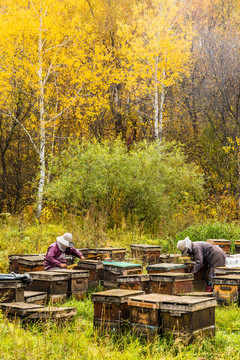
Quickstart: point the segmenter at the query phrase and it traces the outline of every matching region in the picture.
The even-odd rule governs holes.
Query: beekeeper
[[[214,269],[217,267],[225,266],[226,255],[222,249],[217,245],[214,245],[207,242],[193,242],[187,237],[183,240],[178,241],[177,245],[177,249],[181,251],[182,256],[189,256],[193,258],[196,263],[195,264],[192,270],[193,274],[198,272],[204,263],[209,269],[208,278],[207,280],[206,291],[211,292],[212,290],[212,278],[214,275]]]
[[[50,245],[44,258],[44,270],[52,270],[62,268],[67,268],[66,261],[66,255],[72,255],[77,257],[81,259],[85,259],[82,253],[73,247],[74,245],[72,241],[72,234],[70,233],[65,233],[64,235],[57,237],[56,241]]]

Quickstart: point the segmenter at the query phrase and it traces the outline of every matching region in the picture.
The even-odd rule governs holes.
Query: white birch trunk
[[[154,99],[154,135],[156,141],[159,137],[159,97],[158,90],[159,92],[158,83],[158,69],[159,57],[157,56],[155,60],[155,69],[154,80],[155,84]]]
[[[39,44],[38,48],[39,54],[39,68],[38,72],[39,80],[39,99],[40,133],[40,147],[39,151],[40,169],[39,179],[38,192],[37,201],[36,218],[40,220],[42,209],[43,192],[45,181],[45,140],[46,142],[45,133],[44,102],[44,90],[43,71],[43,67],[42,50],[43,46],[42,39],[42,18],[40,15],[39,38]]]
[[[164,83],[162,83],[161,88],[160,100],[159,117],[159,140],[160,144],[162,140],[162,136],[163,120],[163,110],[165,98],[165,87]],[[165,70],[163,70],[163,78],[165,78]]]

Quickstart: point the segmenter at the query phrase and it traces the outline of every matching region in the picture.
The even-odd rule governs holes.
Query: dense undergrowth
[[[129,329],[123,334],[101,334],[93,328],[93,304],[89,296],[81,302],[70,298],[63,306],[77,306],[77,317],[72,321],[66,323],[62,326],[48,322],[44,325],[37,324],[29,326],[23,326],[18,319],[10,322],[1,314],[0,321],[0,360],[55,360],[66,359],[70,360],[85,359],[117,359],[121,360],[142,359],[160,360],[185,359],[206,359],[210,360],[217,359],[223,360],[240,358],[240,311],[237,305],[233,304],[227,307],[216,307],[216,336],[212,339],[204,339],[190,345],[180,339],[169,339],[157,338],[151,342],[145,342],[130,334]],[[236,223],[229,224],[209,223],[193,225],[182,232],[177,233],[172,237],[154,238],[138,229],[133,229],[129,231],[122,229],[113,229],[106,231],[84,227],[75,220],[52,224],[48,223],[29,222],[25,219],[17,219],[9,218],[0,223],[0,256],[1,272],[8,272],[8,255],[12,254],[35,253],[45,253],[49,244],[53,242],[59,234],[69,231],[74,234],[76,248],[95,246],[125,246],[130,251],[130,244],[137,243],[160,244],[163,252],[176,252],[176,242],[187,235],[194,241],[200,240],[205,241],[209,238],[225,238],[233,241],[240,238],[240,225]]]

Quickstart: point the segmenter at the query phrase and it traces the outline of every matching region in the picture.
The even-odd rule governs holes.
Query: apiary
[[[32,291],[24,291],[24,302],[27,303],[42,305],[46,303],[46,292]]]
[[[131,256],[140,260],[144,263],[148,263],[150,264],[159,262],[159,258],[161,251],[161,247],[159,246],[150,245],[146,244],[132,244],[131,246],[130,244],[131,252]]]
[[[194,280],[193,274],[181,273],[172,273],[168,272],[170,273],[153,274],[149,274],[149,281],[150,291],[151,293],[155,293],[173,295],[181,294],[189,292],[192,292],[193,288],[193,278]]]
[[[76,316],[77,312],[76,308],[72,307],[46,307],[41,305],[22,302],[15,302],[13,303],[0,303],[0,307],[7,316],[11,318],[20,317],[24,322],[45,321],[50,319],[52,321],[62,321],[67,319],[71,319],[72,317]]]
[[[129,321],[130,315],[130,308],[128,304],[128,298],[131,296],[143,294],[143,291],[134,290],[116,289],[113,289],[105,291],[91,294],[91,298],[94,303],[94,326],[102,330],[110,329],[113,331],[120,330],[124,325],[124,323]]]
[[[14,302],[12,301],[20,302],[24,301],[24,290],[26,286],[21,280],[19,280],[12,278],[7,278],[7,276],[5,280],[1,278],[0,283],[0,302]]]
[[[34,272],[30,272],[29,274],[33,280],[32,284],[28,288],[29,291],[39,291],[47,293],[47,301],[53,302],[60,302],[66,299],[68,294],[68,282],[71,276],[67,273],[52,271],[36,271]]]
[[[239,293],[240,277],[240,273],[239,275],[233,274],[229,274],[227,275],[220,275],[214,276],[212,280],[213,286],[213,294],[216,298],[218,302],[223,303],[232,301],[235,302],[239,302]]]
[[[181,262],[181,254],[160,254],[159,259],[159,263],[177,263]]]
[[[112,261],[108,262],[109,261],[105,261],[103,262],[104,276],[104,284],[106,284],[106,286],[116,285],[117,283],[117,279],[119,276],[126,275],[130,275],[141,274],[142,272],[142,266],[143,265],[126,262],[116,262]]]
[[[149,285],[149,275],[147,274],[136,274],[134,275],[127,275],[119,276],[117,279],[117,283],[120,289],[133,290],[138,290],[146,292],[144,293],[148,293],[150,292]]]
[[[89,288],[93,288],[98,286],[100,284],[99,283],[103,282],[104,276],[103,269],[103,265],[102,261],[96,260],[85,259],[83,260],[79,260],[78,263],[77,268],[74,269],[84,270],[88,270],[89,272],[88,284]]]
[[[215,336],[215,315],[216,299],[207,297],[182,296],[178,296],[174,298],[176,299],[170,298],[163,299],[160,305],[161,317],[161,332],[163,336],[172,335],[179,337],[187,338],[190,342],[199,337],[211,336]]]
[[[57,270],[53,270],[53,271],[62,273],[69,274],[68,285],[68,297],[72,296],[75,298],[79,299],[83,299],[83,298],[86,293],[88,289],[88,282],[89,274],[90,274],[88,270],[84,270],[64,269],[61,269]]]
[[[231,242],[230,240],[222,239],[209,239],[206,241],[214,245],[218,245],[226,254],[230,254]]]
[[[148,274],[158,273],[175,272],[180,272],[185,273],[186,271],[186,265],[178,263],[160,263],[156,264],[148,265],[146,268]]]

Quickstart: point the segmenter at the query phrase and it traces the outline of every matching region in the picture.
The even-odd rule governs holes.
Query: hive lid
[[[127,262],[122,262],[108,261],[110,262],[106,261],[103,261],[104,268],[112,267],[125,268],[140,268],[138,267],[142,268],[142,265],[140,264],[131,263]]]
[[[131,283],[138,282],[142,282],[149,281],[149,274],[132,274],[130,275],[122,275],[117,277],[117,283],[123,283],[127,282]]]
[[[161,250],[161,247],[160,246],[145,244],[131,244],[130,247],[132,248],[136,247],[137,248],[146,249],[150,248],[148,249],[157,249]]]
[[[159,309],[160,305],[163,301],[167,301],[176,298],[176,296],[170,295],[160,294],[156,293],[152,293],[150,294],[146,294],[140,295],[130,296],[128,300],[128,304],[132,306],[143,307],[155,309]]]
[[[176,296],[175,299],[171,299],[163,300],[159,307],[161,311],[172,311],[187,312],[191,312],[200,310],[205,309],[211,307],[216,307],[217,303],[216,299],[214,298],[205,297],[183,296]]]
[[[106,291],[95,293],[94,292],[91,296],[92,301],[101,302],[105,302],[105,301],[109,302],[118,303],[127,303],[129,297],[131,296],[143,294],[145,293],[143,291],[135,290],[115,289],[111,289]]]
[[[170,272],[169,272],[167,273],[157,273],[149,274],[149,280],[152,281],[173,282],[190,280],[194,280],[194,275],[191,273]]]
[[[148,265],[145,270],[155,270],[168,271],[180,269],[186,269],[186,265],[177,263],[161,263],[157,264]]]
[[[57,272],[69,274],[70,278],[73,279],[84,278],[88,278],[90,274],[88,270],[66,269],[56,269],[51,271]]]
[[[220,275],[221,274],[214,276],[212,279],[213,284],[216,285],[221,284],[236,285],[240,285],[240,274],[234,274]]]
[[[226,239],[209,239],[206,241],[212,243],[227,244],[231,244],[231,241]]]
[[[69,273],[64,272],[50,271],[35,271],[33,272],[28,272],[28,273],[33,280],[33,281],[35,280],[54,281],[59,281],[71,279]]]
[[[44,259],[44,255],[33,255],[31,256],[22,256],[18,257],[18,262],[19,264],[30,265],[43,265]]]
[[[0,307],[3,311],[9,313],[7,314],[11,314],[22,315],[20,316],[26,315],[28,309],[39,309],[44,307],[41,305],[23,302],[14,302],[12,303],[0,303]]]
[[[98,260],[83,259],[78,261],[78,265],[82,267],[83,269],[85,265],[86,269],[87,267],[98,268],[98,269],[103,268],[103,262],[99,260]]]

